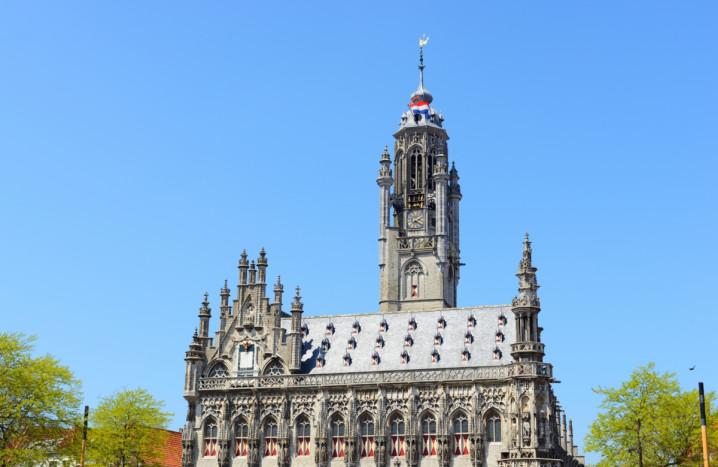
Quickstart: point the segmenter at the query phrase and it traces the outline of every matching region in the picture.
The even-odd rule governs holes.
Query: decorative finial
[[[420,39],[419,38],[420,54],[420,62],[419,66],[420,72],[420,88],[423,88],[423,71],[424,67],[423,60],[423,46],[427,44],[429,40],[429,39],[424,33]]]
[[[294,296],[296,302],[299,302],[301,298],[300,293],[300,287],[298,286],[296,286],[296,293],[295,298]]]

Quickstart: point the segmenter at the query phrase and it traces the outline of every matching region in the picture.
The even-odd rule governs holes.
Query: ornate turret
[[[247,284],[247,271],[249,264],[247,259],[247,255],[246,250],[243,250],[239,263],[238,267],[239,271],[239,285],[243,285]]]
[[[296,286],[296,293],[291,305],[291,331],[287,334],[290,347],[290,356],[288,364],[290,372],[298,373],[301,368],[302,342],[301,320],[303,312],[303,303],[301,302],[300,287]]]
[[[526,233],[524,242],[523,255],[516,275],[519,279],[519,296],[512,299],[512,310],[515,314],[516,332],[516,343],[512,345],[512,355],[516,361],[542,361],[544,353],[544,346],[540,341],[540,334],[542,330],[538,325],[538,315],[540,311],[540,303],[537,293],[539,286],[536,280],[536,274],[537,268],[533,267],[531,258],[532,252],[528,233]]]
[[[401,116],[400,129],[395,135],[393,180],[390,157],[387,150],[381,156],[378,184],[380,189],[380,233],[379,237],[380,295],[380,312],[387,312],[405,310],[426,310],[457,306],[456,290],[459,274],[460,260],[458,246],[458,202],[461,198],[455,187],[458,175],[448,172],[448,136],[442,127],[443,117],[432,108],[433,96],[424,86],[423,47],[429,40],[423,37],[420,41],[419,86],[410,96],[409,109]],[[393,223],[390,216],[393,207]]]
[[[257,280],[258,283],[263,284],[266,282],[266,270],[268,263],[265,251],[263,247],[260,252],[260,256],[257,260],[258,275]]]
[[[204,300],[199,310],[199,338],[201,341],[203,346],[208,346],[211,340],[208,336],[209,328],[209,323],[211,316],[211,308],[209,308],[208,294],[206,291],[204,294]]]

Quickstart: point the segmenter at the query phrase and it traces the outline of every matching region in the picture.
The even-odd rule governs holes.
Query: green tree
[[[120,467],[146,465],[152,465],[161,459],[160,453],[168,435],[164,430],[173,414],[163,411],[165,401],[158,401],[144,389],[139,388],[135,390],[124,390],[102,400],[96,409],[91,413],[90,422],[92,429],[88,436],[89,448],[88,458],[108,466]]]
[[[34,357],[31,354],[35,337],[12,333],[0,333],[0,466],[12,466],[45,459],[60,446],[60,440],[73,437],[71,429],[76,425],[79,415],[79,408],[81,395],[80,384],[68,367],[60,365],[59,361],[49,355]]]
[[[697,390],[682,392],[674,374],[656,372],[654,362],[633,371],[631,378],[617,389],[600,387],[593,391],[604,396],[597,419],[593,422],[585,441],[587,451],[600,452],[602,459],[597,466],[626,466],[655,467],[673,465],[702,465],[701,425]],[[708,426],[717,426],[718,418],[715,413],[709,412]],[[712,405],[716,395],[712,392],[706,396],[707,411]],[[712,435],[709,443],[714,449],[716,445],[716,436]]]

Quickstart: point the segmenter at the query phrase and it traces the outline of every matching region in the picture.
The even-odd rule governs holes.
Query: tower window
[[[439,346],[442,345],[443,341],[443,335],[442,337],[441,333],[437,332],[434,337],[434,344],[435,346]]]
[[[321,350],[325,352],[328,351],[331,346],[329,339],[325,338],[324,338],[321,343]]]
[[[500,343],[504,341],[504,335],[502,331],[501,330],[497,330],[495,334],[497,343]]]
[[[372,355],[372,365],[378,365],[380,362],[380,358],[379,354],[375,351]]]
[[[359,320],[355,320],[352,326],[352,332],[353,334],[357,334],[361,332],[361,327],[358,321]]]
[[[348,350],[352,350],[356,348],[356,340],[353,336],[348,339],[347,346]]]
[[[385,343],[384,339],[382,336],[378,336],[376,340],[376,348],[380,348],[379,349],[384,347],[384,343]]]
[[[335,327],[334,326],[331,322],[327,324],[326,329],[326,335],[329,336],[333,335],[335,331]]]
[[[380,323],[380,327],[379,331],[383,333],[384,332],[388,331],[388,329],[389,327],[387,322],[383,317],[382,320]]]
[[[468,316],[467,325],[469,328],[472,328],[476,326],[476,320],[473,315]]]
[[[469,361],[471,357],[469,350],[465,347],[464,348],[461,355],[462,355],[462,361]]]
[[[347,351],[343,356],[344,366],[350,366],[352,360],[350,355],[349,355]]]
[[[418,286],[416,285],[412,285],[412,297],[418,297]]]
[[[507,321],[507,320],[504,314],[501,312],[498,317],[498,324],[499,326],[503,326],[506,325]]]
[[[320,368],[324,366],[325,364],[325,358],[323,354],[320,354],[317,358],[317,368]]]
[[[407,351],[405,350],[403,350],[400,355],[402,364],[405,364],[409,362],[409,355]]]

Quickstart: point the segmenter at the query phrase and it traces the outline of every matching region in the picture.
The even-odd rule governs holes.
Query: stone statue
[[[525,438],[529,438],[531,429],[530,428],[530,423],[529,418],[530,417],[526,416],[523,419],[522,427],[523,429],[523,437]]]
[[[327,456],[326,443],[322,442],[321,445],[320,461],[322,464],[326,463],[327,459]]]
[[[417,451],[417,445],[416,441],[412,441],[411,448],[411,457],[410,461],[412,465],[416,464],[418,460]]]

